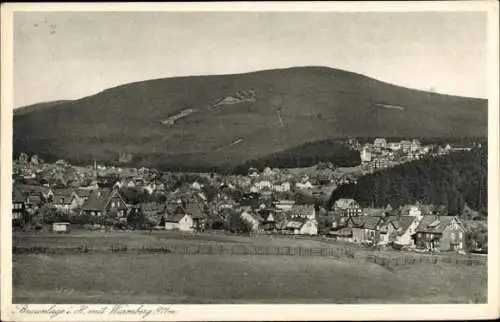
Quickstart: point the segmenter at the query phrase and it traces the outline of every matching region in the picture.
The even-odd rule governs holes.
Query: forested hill
[[[447,206],[449,212],[457,214],[461,212],[466,203],[471,209],[487,211],[487,149],[485,143],[482,148],[476,148],[468,152],[456,152],[440,157],[423,159],[374,173],[360,178],[357,184],[343,185],[333,192],[330,201],[331,205],[337,199],[346,197],[355,199],[364,207],[384,207],[389,204],[393,207],[420,202],[426,204],[442,205]]]
[[[165,78],[122,85],[85,98],[56,104],[45,104],[16,112],[13,129],[14,155],[24,152],[37,155],[49,162],[63,159],[74,164],[87,164],[94,160],[103,163],[117,163],[123,153],[132,156],[127,165],[152,167],[166,169],[189,168],[193,169],[216,168],[222,165],[235,166],[263,158],[282,159],[281,151],[286,151],[286,158],[291,150],[305,144],[323,140],[351,137],[438,137],[447,138],[485,136],[487,131],[487,100],[452,96],[409,89],[389,84],[361,75],[332,68],[311,66],[261,71],[243,74]]]

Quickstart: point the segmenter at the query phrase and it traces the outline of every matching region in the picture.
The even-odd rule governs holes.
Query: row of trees
[[[26,229],[35,228],[40,228],[44,225],[49,225],[58,222],[68,222],[72,224],[83,226],[90,225],[90,226],[97,225],[112,227],[119,229],[133,228],[134,229],[150,229],[160,223],[160,218],[152,218],[139,211],[130,212],[125,218],[118,218],[112,215],[99,217],[86,214],[70,214],[70,213],[46,207],[43,207],[35,211],[26,210],[21,218],[13,221],[13,227],[26,228]]]
[[[427,204],[445,205],[450,213],[461,213],[466,204],[471,208],[485,213],[487,208],[487,150],[483,144],[483,148],[475,148],[471,151],[465,152],[455,152],[445,156],[424,159],[374,173],[360,178],[357,184],[343,185],[333,192],[330,203],[340,198],[352,198],[358,201],[363,207],[384,207],[389,204],[396,207],[402,205],[414,203],[418,201]]]
[[[346,167],[359,165],[361,163],[359,152],[352,149],[340,141],[331,139],[309,143],[279,152],[253,160],[248,161],[241,165],[235,167],[234,172],[238,174],[247,174],[248,168],[253,167],[261,170],[267,167],[276,168],[292,168],[307,167],[315,165],[321,162],[330,162],[337,166]]]

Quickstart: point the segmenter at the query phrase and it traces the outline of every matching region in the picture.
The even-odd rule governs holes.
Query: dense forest
[[[296,147],[292,148],[256,159],[248,161],[244,164],[237,166],[234,170],[235,173],[246,173],[249,167],[253,167],[261,170],[266,167],[277,168],[294,168],[309,167],[317,164],[320,162],[330,162],[339,167],[350,167],[360,165],[360,155],[358,151],[352,149],[342,141],[334,139],[328,139],[309,143]]]
[[[346,197],[355,199],[364,207],[384,207],[389,204],[393,207],[420,202],[426,204],[442,205],[446,206],[449,213],[460,213],[466,204],[472,209],[485,213],[487,209],[487,146],[485,142],[481,148],[477,147],[470,151],[454,152],[448,155],[437,157],[431,157],[380,171],[360,178],[357,184],[343,185],[333,192],[330,200],[332,204],[337,199]]]

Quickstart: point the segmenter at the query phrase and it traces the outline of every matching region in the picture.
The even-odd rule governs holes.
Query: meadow
[[[457,303],[480,303],[486,301],[486,265],[469,266],[449,263],[402,265],[389,269],[379,264],[362,261],[358,258],[338,258],[328,257],[232,255],[225,254],[207,255],[111,253],[97,253],[56,255],[40,254],[13,254],[13,303],[230,303]],[[50,234],[14,233],[14,245],[25,245],[44,244],[48,248],[85,242],[97,247],[110,245],[119,241],[132,247],[147,244],[151,245],[198,243],[220,245],[291,245],[302,247],[346,247],[318,240],[251,238],[243,236],[219,236],[201,235],[188,239],[179,234],[167,234],[163,232],[102,233],[96,232],[74,233],[68,234]]]

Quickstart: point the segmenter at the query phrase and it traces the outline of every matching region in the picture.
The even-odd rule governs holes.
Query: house
[[[360,158],[362,163],[366,163],[371,161],[372,157],[372,155],[370,151],[367,150],[369,149],[363,148],[360,153]]]
[[[400,216],[399,218],[395,216],[387,216],[385,220],[380,229],[380,236],[379,245],[386,245],[390,243],[393,243],[397,245],[410,247],[413,248],[414,246],[414,242],[413,238],[417,227],[420,221],[420,217],[414,216]]]
[[[203,186],[203,185],[198,182],[199,181],[194,181],[191,185],[191,189],[196,190],[201,190]]]
[[[14,186],[12,190],[12,219],[17,220],[18,220],[22,219],[26,206],[26,202],[25,197],[21,191],[15,186]]]
[[[81,208],[82,213],[92,216],[105,216],[109,215],[119,217],[117,218],[122,218],[126,216],[128,211],[128,207],[125,202],[123,198],[117,190],[105,188],[94,190],[89,197],[84,203]]]
[[[290,211],[293,207],[295,205],[295,201],[293,200],[280,200],[276,202],[275,201],[274,205],[276,209],[283,211]]]
[[[273,191],[278,192],[289,192],[291,189],[291,184],[287,181],[280,183],[275,183],[273,186]]]
[[[373,146],[378,149],[385,149],[387,147],[387,143],[386,139],[382,138],[376,138],[374,141]]]
[[[344,217],[360,216],[362,214],[362,210],[359,204],[353,199],[351,199],[341,198],[336,201],[333,206],[332,209],[334,212],[339,214]]]
[[[454,216],[445,216],[427,215],[422,218],[420,223],[416,229],[415,240],[416,247],[420,249],[424,249],[437,252],[442,251],[454,251],[463,249],[465,229],[461,220]]]
[[[316,217],[316,213],[314,205],[294,205],[291,210],[291,217],[294,218],[306,218],[304,219],[314,220]]]
[[[419,140],[415,139],[413,140],[412,141],[410,147],[410,151],[415,152],[419,150],[421,146],[421,144]]]
[[[79,197],[73,190],[69,189],[61,189],[57,190],[54,190],[54,194],[52,202],[52,206],[58,210],[62,211],[67,213],[79,207],[83,203],[79,199]]]
[[[273,230],[276,228],[276,213],[275,209],[269,208],[263,208],[258,211],[258,213],[262,219],[261,225],[263,229],[268,231]]]
[[[157,218],[163,216],[167,207],[163,204],[160,204],[156,202],[143,202],[145,203],[140,203],[137,208],[137,210],[144,214],[146,217],[151,218]]]
[[[26,203],[25,204],[27,209],[36,209],[41,208],[44,203],[44,199],[42,195],[36,192],[28,192],[26,199]]]
[[[53,197],[54,193],[53,193],[52,189],[51,189],[47,187],[36,185],[30,185],[20,184],[16,187],[25,195],[37,195],[41,197],[42,199],[49,200]]]
[[[242,211],[240,215],[241,219],[250,224],[251,226],[251,231],[257,231],[260,229],[260,225],[263,220],[264,219],[257,214],[253,213],[249,207],[247,207],[242,209]]]
[[[412,142],[407,140],[402,140],[400,143],[401,149],[403,153],[406,153],[410,151],[412,144]]]
[[[272,187],[272,185],[270,181],[266,180],[262,180],[254,183],[254,187],[259,191],[265,188],[271,189]]]
[[[295,185],[296,188],[300,190],[311,189],[314,187],[309,181],[304,181],[306,182],[297,182]]]
[[[399,142],[392,142],[388,143],[388,148],[393,151],[397,151],[401,150],[402,146],[401,148],[401,143]]]
[[[389,163],[387,159],[382,157],[380,157],[373,160],[373,168],[376,169],[383,169],[388,167],[389,165]]]
[[[358,217],[350,217],[347,221],[347,226],[352,229],[352,241],[356,243],[371,243],[378,239],[379,234],[379,230],[382,223],[382,217],[376,216],[362,216]]]
[[[353,233],[352,232],[352,228],[350,227],[342,227],[344,228],[337,229],[333,229],[328,232],[328,236],[336,239],[337,240],[347,242],[352,242]]]
[[[165,230],[176,230],[180,231],[189,232],[194,230],[194,223],[192,218],[191,215],[182,211],[183,212],[174,213],[170,213],[165,219]]]
[[[316,220],[315,219],[301,218],[298,217],[287,221],[285,228],[285,230],[286,230],[296,235],[317,235],[318,233],[318,224]]]
[[[79,205],[77,206],[81,207],[86,200],[88,199],[92,192],[92,190],[91,189],[87,189],[79,188],[74,191],[75,193],[78,197]]]
[[[185,212],[190,215],[193,221],[193,226],[197,229],[204,229],[205,225],[207,221],[207,217],[200,205],[196,203],[188,203],[184,208]]]

